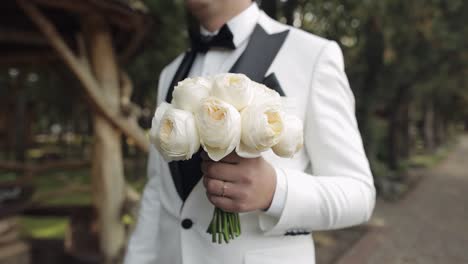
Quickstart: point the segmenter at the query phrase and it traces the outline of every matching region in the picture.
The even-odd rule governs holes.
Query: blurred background
[[[136,217],[140,195],[146,180],[147,133],[155,106],[159,73],[164,66],[187,48],[187,15],[182,0],[5,0],[1,2],[0,15],[0,263],[119,263]],[[347,73],[356,99],[356,112],[366,151],[370,161],[379,197],[374,217],[368,225],[341,230],[315,233],[318,263],[468,263],[468,139],[464,134],[468,128],[468,26],[468,2],[461,0],[264,0],[258,2],[262,9],[277,20],[338,42],[344,53]]]

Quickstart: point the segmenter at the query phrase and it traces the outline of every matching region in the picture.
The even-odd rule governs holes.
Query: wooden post
[[[0,264],[30,264],[31,262],[29,255],[30,255],[30,248],[28,244],[24,242],[20,239],[20,229],[16,219],[12,217],[0,219]]]
[[[93,113],[94,139],[92,167],[93,195],[94,203],[97,207],[100,233],[100,246],[108,264],[116,261],[124,245],[124,227],[120,218],[125,192],[125,186],[122,157],[120,140],[121,134],[111,123],[98,113]],[[106,98],[111,111],[118,115],[120,105],[119,98],[119,71],[112,43],[112,38],[109,26],[101,16],[91,15],[83,20],[83,26],[89,49],[90,61],[94,74]]]
[[[11,83],[12,88],[16,96],[15,112],[15,119],[16,119],[14,123],[15,127],[15,149],[15,160],[17,161],[24,162],[26,158],[25,156],[26,150],[26,135],[25,131],[26,107],[26,93],[25,88],[21,79],[24,73],[20,73],[18,76],[14,76]]]

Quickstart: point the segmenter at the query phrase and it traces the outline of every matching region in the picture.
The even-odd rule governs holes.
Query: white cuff
[[[265,210],[265,214],[276,218],[279,219],[281,215],[284,208],[287,195],[287,182],[285,173],[280,169],[276,168],[275,167],[276,177],[276,186],[273,198],[270,206],[266,212]]]

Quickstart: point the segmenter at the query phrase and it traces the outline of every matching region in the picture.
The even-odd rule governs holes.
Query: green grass
[[[429,168],[435,165],[445,158],[448,154],[450,152],[451,146],[452,145],[446,145],[448,146],[443,146],[438,148],[434,153],[426,154],[428,153],[422,154],[414,155],[407,161],[403,164],[404,169],[405,168]]]
[[[3,181],[12,181],[16,180],[18,176],[17,173],[13,172],[5,172],[0,174],[0,182]]]
[[[34,198],[42,197],[48,193],[61,190],[70,186],[90,186],[89,171],[88,169],[79,169],[81,170],[59,171],[52,171],[40,174],[34,176],[33,183],[36,188]],[[65,194],[47,199],[46,204],[55,205],[62,205],[66,204],[79,205],[91,204],[91,194],[88,192],[70,192]]]

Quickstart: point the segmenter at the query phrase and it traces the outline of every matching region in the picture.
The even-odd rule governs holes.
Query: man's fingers
[[[205,174],[206,176],[208,169],[208,168],[210,164],[210,162],[208,161],[203,160],[201,163],[201,170],[204,176]]]
[[[204,176],[203,183],[206,189],[208,195],[225,197],[230,198],[236,200],[245,200],[247,195],[244,186],[230,182],[223,181],[211,178]]]
[[[227,212],[233,212],[237,213],[241,212],[245,212],[249,211],[249,208],[244,204],[226,197],[214,196],[208,195],[208,198],[211,203],[215,206]]]
[[[219,162],[233,164],[238,164],[241,160],[242,158],[236,154],[235,150],[228,155],[219,161]],[[200,156],[201,157],[203,161],[212,161],[212,160],[205,151],[201,151]]]
[[[242,158],[234,151],[219,161],[221,162],[233,164],[239,164]]]
[[[234,182],[238,181],[239,177],[237,177],[238,170],[235,165],[226,163],[209,161],[202,161],[201,168],[202,171],[204,175],[210,178],[211,178],[219,180],[231,182]]]
[[[226,182],[219,180],[206,177],[204,177],[203,182],[207,192],[209,195],[218,196],[222,196],[229,197],[228,194],[228,182]]]

